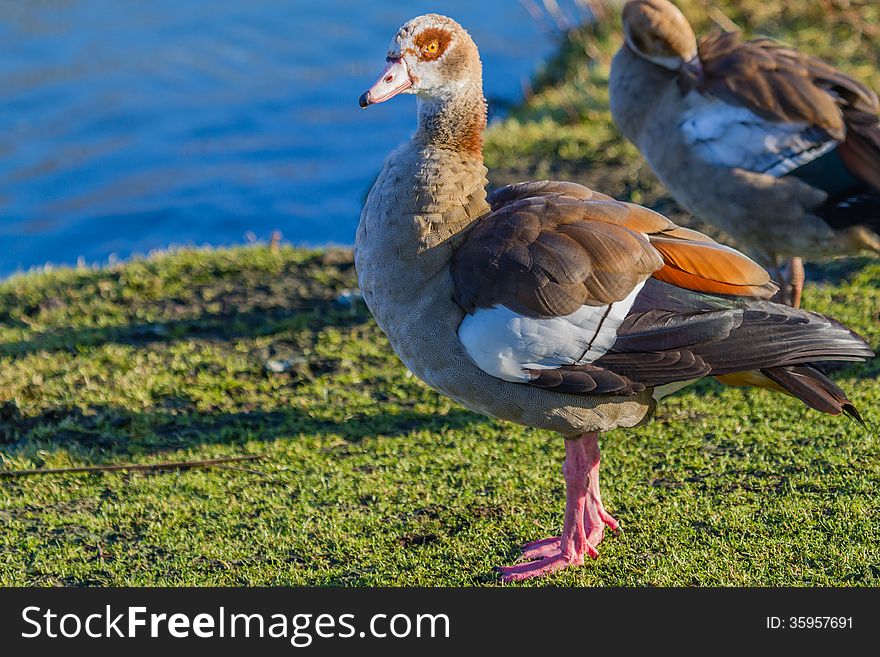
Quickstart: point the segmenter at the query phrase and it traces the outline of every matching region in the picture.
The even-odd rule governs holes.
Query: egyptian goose
[[[624,44],[613,59],[610,80],[611,113],[618,127],[639,149],[653,170],[677,201],[694,214],[724,230],[764,265],[774,268],[787,302],[798,305],[803,284],[802,257],[817,257],[855,253],[863,249],[880,251],[880,105],[873,91],[824,62],[766,38],[747,41],[737,32],[720,33],[697,40],[685,16],[668,0],[630,0],[623,9]],[[786,275],[780,265],[789,258]]]
[[[501,569],[504,582],[536,577],[594,557],[606,525],[616,531],[618,523],[603,507],[600,496],[598,432],[637,425],[651,416],[657,399],[708,374],[730,384],[761,386],[788,393],[822,412],[860,417],[843,392],[809,362],[816,360],[861,361],[873,354],[863,340],[832,319],[766,301],[776,290],[766,271],[744,256],[641,206],[618,201],[569,182],[527,182],[502,188],[487,197],[481,144],[486,118],[479,53],[469,34],[452,19],[430,13],[404,23],[390,43],[384,72],[359,101],[363,108],[405,92],[418,95],[418,127],[412,139],[390,154],[367,199],[357,229],[355,263],[365,301],[399,357],[423,382],[469,408],[496,418],[562,433],[565,445],[566,510],[562,535],[525,546],[525,563]]]

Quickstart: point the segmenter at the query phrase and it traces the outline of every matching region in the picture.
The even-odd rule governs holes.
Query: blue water
[[[244,243],[250,234],[264,240],[276,229],[294,244],[351,244],[363,198],[387,153],[410,134],[415,125],[414,98],[407,96],[363,111],[356,100],[381,70],[388,41],[403,21],[431,9],[449,14],[465,24],[482,48],[487,96],[516,100],[534,68],[554,45],[545,21],[535,19],[517,0],[476,0],[382,2],[282,0],[0,0],[0,276],[42,264],[100,263],[172,245]]]

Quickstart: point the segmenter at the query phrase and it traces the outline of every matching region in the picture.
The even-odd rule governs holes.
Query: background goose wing
[[[876,94],[866,86],[821,60],[766,38],[745,41],[738,31],[709,35],[698,44],[703,73],[699,79],[684,83],[734,106],[744,108],[769,122],[763,129],[769,133],[781,159],[775,162],[762,161],[764,165],[771,164],[768,173],[783,175],[821,156],[839,143],[839,156],[850,173],[876,189],[880,189],[880,103]]]
[[[698,87],[732,103],[746,106],[760,116],[779,122],[803,123],[823,129],[834,139],[843,140],[846,135],[845,113],[861,112],[873,115],[875,120],[880,107],[876,94],[862,84],[821,60],[766,38],[745,41],[738,31],[711,35],[701,40],[699,50],[703,71],[703,79],[697,83]]]

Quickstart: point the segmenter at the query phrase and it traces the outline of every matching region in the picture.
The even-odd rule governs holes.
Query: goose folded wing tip
[[[745,40],[741,33],[712,34],[700,40],[699,49],[704,78],[700,83],[700,91],[708,92],[731,103],[746,107],[758,114],[782,122],[801,122],[824,129],[834,140],[843,141],[848,131],[847,114],[853,106],[876,116],[880,108],[877,96],[869,87],[824,61],[768,38]]]
[[[772,281],[768,272],[754,261],[732,248],[713,242],[699,242],[684,238],[680,232],[670,237],[665,234],[650,237],[651,243],[663,258],[664,266],[653,274],[654,278],[694,291],[726,295],[754,297],[761,299],[770,299],[778,290],[778,286]]]
[[[653,274],[653,278],[690,291],[723,296],[752,298],[762,300],[770,300],[778,291],[780,287],[771,281],[762,285],[734,284],[722,282],[699,276],[667,265]]]

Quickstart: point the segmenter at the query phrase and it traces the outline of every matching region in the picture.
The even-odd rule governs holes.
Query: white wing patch
[[[458,332],[459,338],[469,356],[480,369],[497,378],[514,382],[524,382],[530,379],[527,369],[550,369],[565,365],[590,363],[605,354],[616,341],[618,328],[629,311],[643,286],[643,281],[623,300],[602,306],[584,306],[570,315],[546,319],[538,319],[521,315],[504,306],[481,309],[463,319]]]
[[[780,177],[824,154],[838,145],[824,130],[801,122],[776,122],[761,117],[744,107],[730,105],[718,99],[691,92],[686,99],[690,107],[683,115],[680,127],[686,143],[690,144],[703,160],[716,165],[739,168],[754,172]]]

